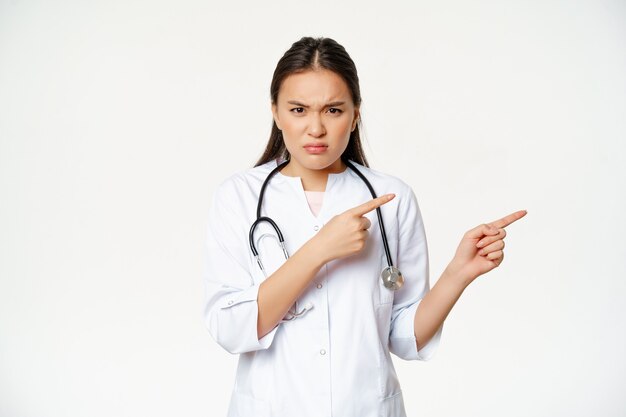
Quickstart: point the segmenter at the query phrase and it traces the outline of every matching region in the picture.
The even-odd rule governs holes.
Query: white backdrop
[[[301,36],[329,36],[344,45],[358,66],[362,89],[365,148],[372,167],[402,178],[414,188],[425,220],[431,260],[431,285],[439,278],[465,230],[525,208],[527,216],[509,227],[503,265],[470,285],[445,322],[441,347],[431,362],[396,362],[409,416],[626,416],[626,302],[626,223],[621,214],[626,208],[626,3],[622,1],[424,1],[388,4],[358,1],[336,2],[84,1],[0,0],[0,417],[225,416],[237,360],[212,341],[202,322],[202,258],[206,213],[214,187],[232,173],[252,166],[263,150],[270,131],[269,83],[277,60]]]

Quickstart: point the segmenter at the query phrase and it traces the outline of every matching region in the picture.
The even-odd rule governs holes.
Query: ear
[[[354,131],[357,125],[358,121],[360,117],[360,108],[356,107],[354,113],[354,117],[351,128],[351,131]]]
[[[277,126],[279,130],[282,130],[280,126],[279,118],[278,117],[277,106],[275,103],[271,103],[271,109],[273,116],[274,121]]]

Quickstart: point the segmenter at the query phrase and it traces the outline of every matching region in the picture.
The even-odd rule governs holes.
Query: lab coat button
[[[321,289],[322,288],[322,284],[320,283],[318,283],[317,286],[318,289]]]
[[[233,300],[229,300],[228,303],[228,305],[232,305],[233,304]]]
[[[320,352],[321,355],[325,355],[326,353],[327,352],[323,349],[321,349]]]
[[[315,230],[313,231],[318,231],[319,230],[319,226],[315,225],[313,229]]]

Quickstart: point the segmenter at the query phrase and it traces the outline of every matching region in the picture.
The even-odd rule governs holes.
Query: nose
[[[312,111],[309,123],[309,134],[315,137],[319,137],[325,134],[325,128],[320,114]]]

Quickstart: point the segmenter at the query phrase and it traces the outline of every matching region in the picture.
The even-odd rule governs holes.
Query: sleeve
[[[414,329],[414,316],[422,299],[430,289],[429,282],[429,260],[427,243],[423,221],[416,197],[412,189],[406,184],[407,189],[398,205],[398,246],[395,263],[402,273],[404,278],[404,285],[396,292],[392,309],[389,343],[390,351],[400,358],[407,360],[419,360],[426,361],[432,358],[439,345],[442,332],[442,325],[424,347],[418,351]]]
[[[215,192],[209,209],[205,247],[203,279],[205,291],[205,301],[203,313],[205,325],[213,339],[229,353],[236,354],[269,348],[279,325],[259,340],[257,335],[258,304],[257,299],[260,283],[254,283],[253,277],[248,267],[247,231],[239,222],[246,218],[239,209],[240,205],[236,192],[232,192],[222,183]]]

